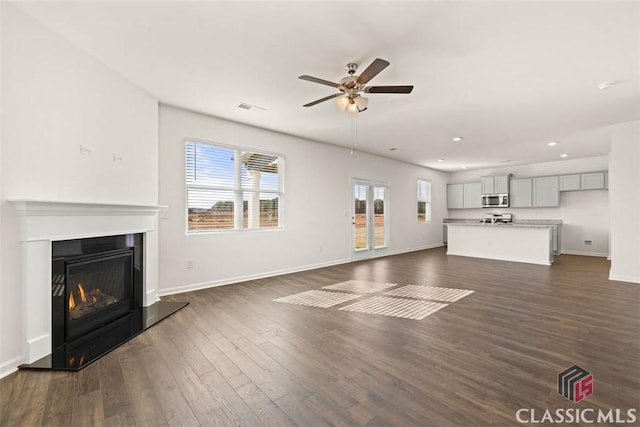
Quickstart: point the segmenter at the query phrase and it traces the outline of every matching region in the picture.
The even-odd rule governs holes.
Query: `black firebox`
[[[52,350],[54,355],[59,355],[60,360],[71,367],[85,361],[87,354],[96,352],[95,346],[106,342],[104,335],[113,335],[110,330],[118,327],[120,331],[137,308],[142,307],[143,275],[143,234],[122,235],[52,242]]]
[[[140,233],[52,242],[52,278],[51,291],[52,323],[52,353],[32,363],[20,365],[20,369],[61,370],[80,370],[134,337],[186,306],[187,302],[158,301],[147,306],[143,304],[144,280],[144,234]]]

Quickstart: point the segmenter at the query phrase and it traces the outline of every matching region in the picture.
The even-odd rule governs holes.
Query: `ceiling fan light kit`
[[[351,113],[356,113],[364,111],[367,109],[368,102],[368,98],[358,95],[353,96],[349,95],[345,95],[337,98],[336,103],[338,107],[341,111],[345,111]]]
[[[349,75],[343,78],[337,83],[307,75],[300,76],[299,79],[308,81],[333,87],[339,90],[338,93],[313,101],[304,105],[304,107],[310,107],[330,99],[336,98],[336,104],[341,111],[352,113],[362,112],[367,110],[368,102],[368,98],[361,96],[361,92],[367,93],[408,94],[413,90],[413,86],[365,86],[369,81],[378,74],[390,64],[388,61],[377,58],[359,75],[355,75],[358,65],[354,63],[350,63],[346,65],[346,69]]]

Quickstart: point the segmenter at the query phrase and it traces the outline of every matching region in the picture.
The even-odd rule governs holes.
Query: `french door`
[[[387,249],[388,245],[388,200],[389,194],[387,186],[383,184],[365,180],[353,179],[351,184],[352,194],[352,259],[363,259],[371,257],[377,252]]]

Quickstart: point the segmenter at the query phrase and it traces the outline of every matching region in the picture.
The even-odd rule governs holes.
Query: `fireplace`
[[[51,293],[52,315],[52,346],[54,351],[107,327],[113,322],[129,314],[141,304],[141,298],[143,267],[142,262],[143,234],[138,234],[123,235],[52,242],[52,289]]]
[[[24,334],[23,364],[20,369],[79,370],[185,306],[186,303],[158,300],[158,250],[157,225],[159,206],[25,200],[12,200],[21,221],[23,310]]]

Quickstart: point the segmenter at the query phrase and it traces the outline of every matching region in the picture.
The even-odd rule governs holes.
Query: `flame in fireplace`
[[[75,309],[76,306],[74,297],[72,292],[70,292],[69,297],[69,301],[68,306],[69,304],[69,310],[71,310]]]
[[[79,293],[81,302],[83,303],[87,303],[87,299],[85,291],[81,283],[78,283],[77,286]]]

